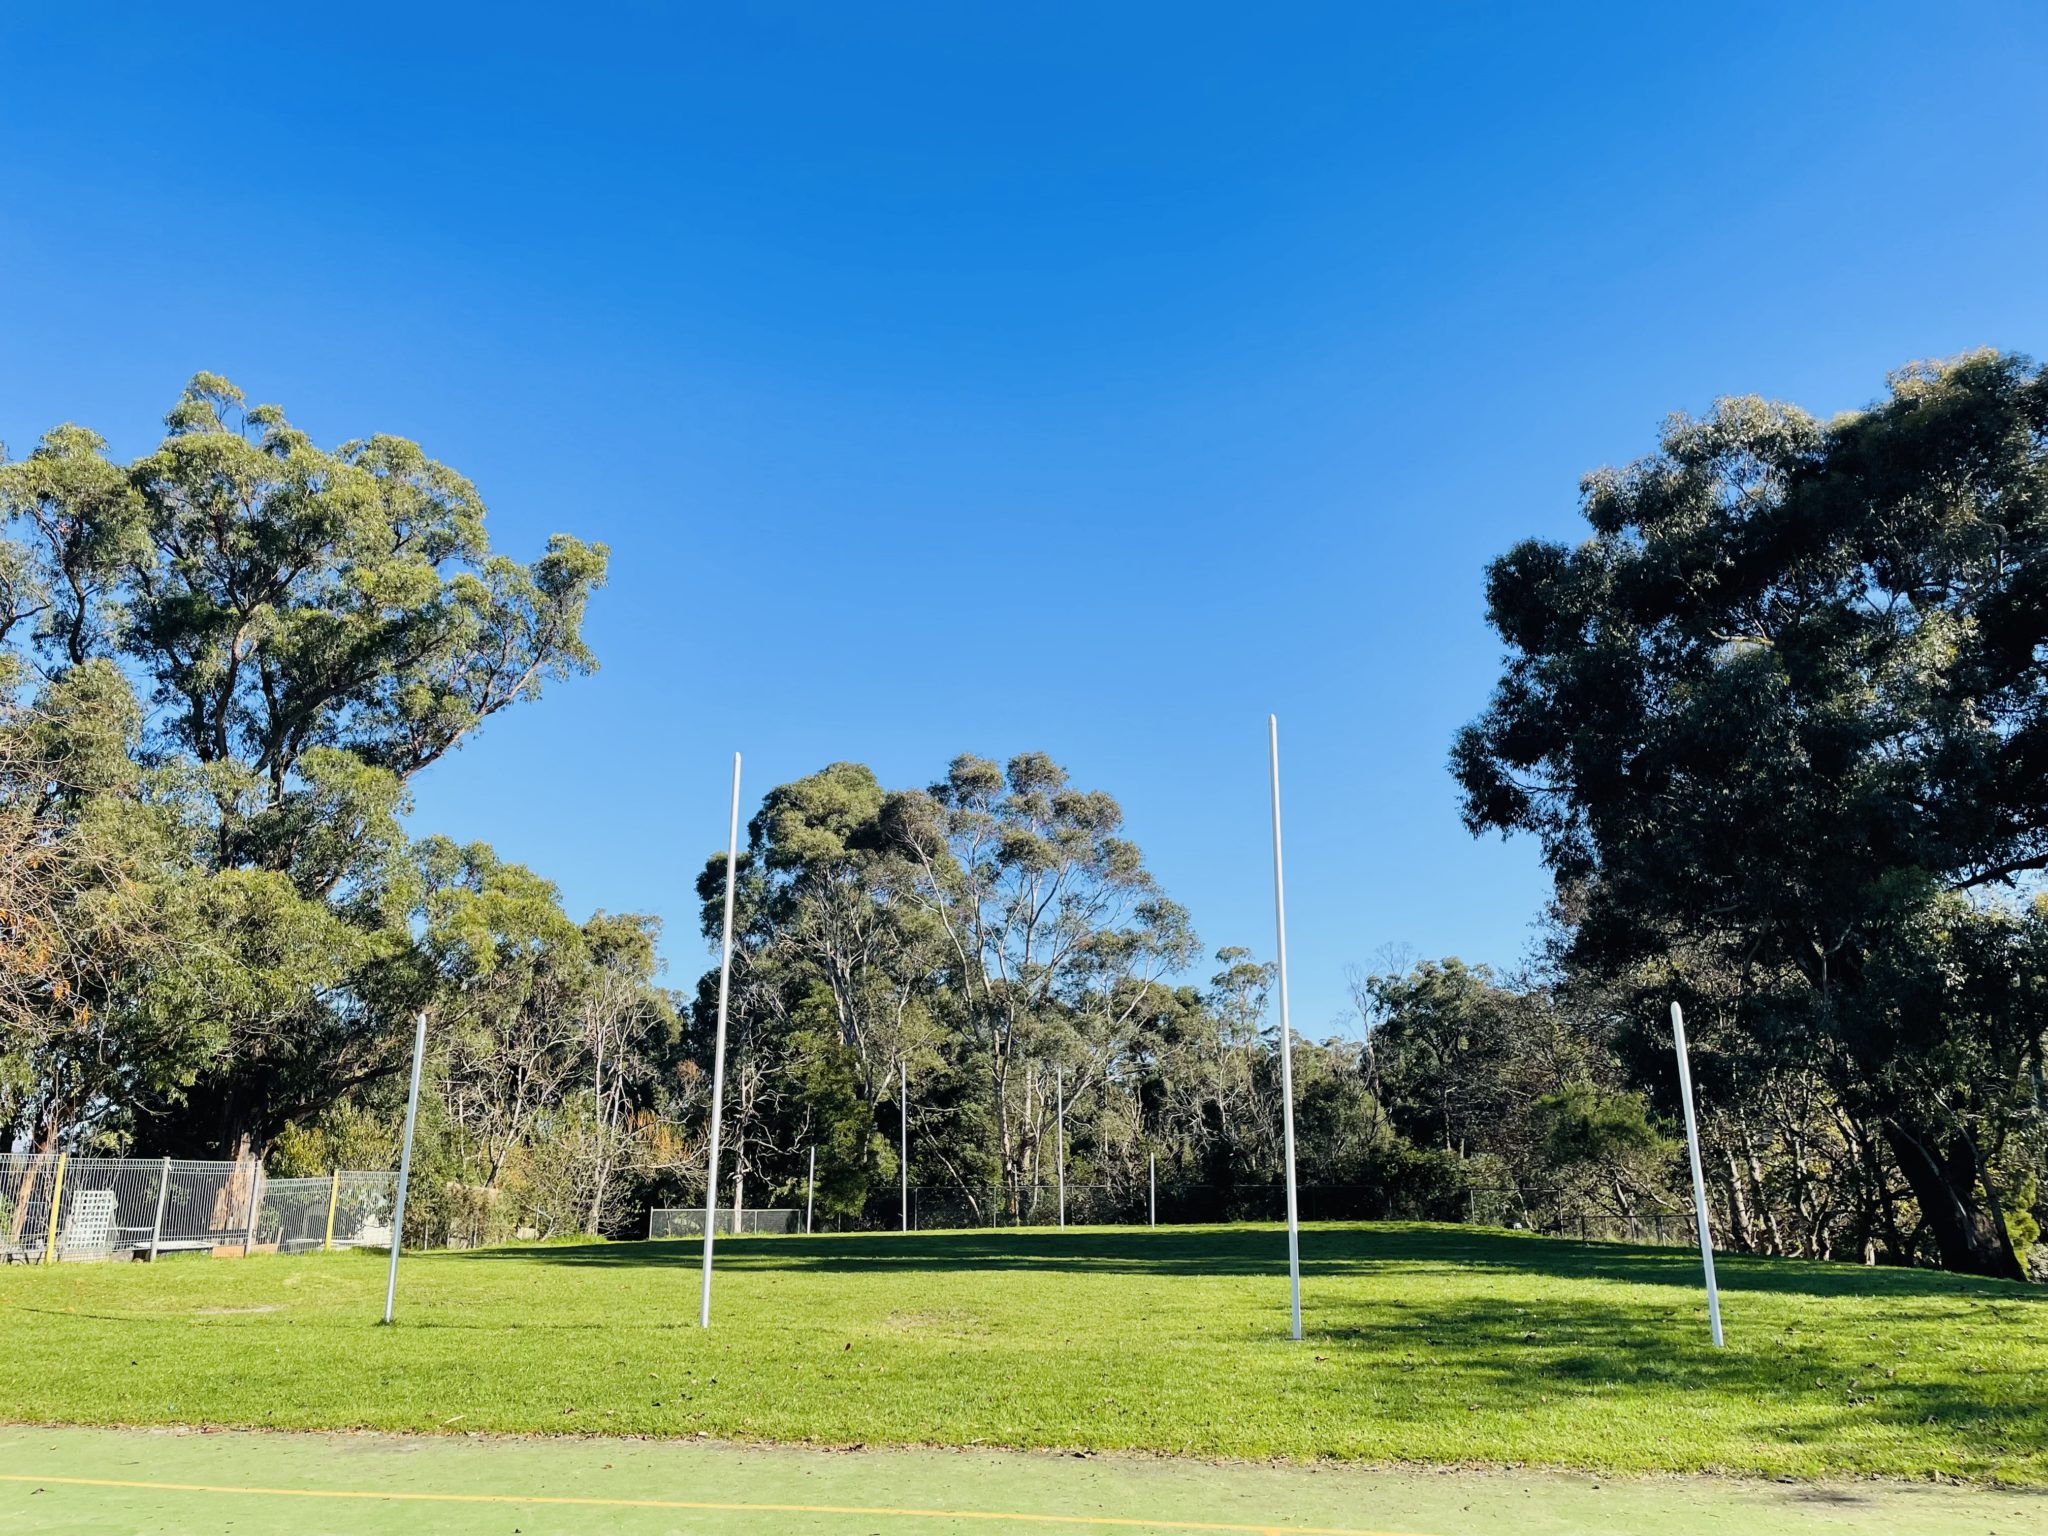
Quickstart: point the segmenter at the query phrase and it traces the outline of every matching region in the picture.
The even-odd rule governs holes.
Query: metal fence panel
[[[256,1212],[259,1172],[252,1163],[172,1160],[161,1233],[157,1244],[159,1251],[202,1250],[247,1244]]]
[[[255,1245],[283,1252],[300,1252],[326,1247],[326,1219],[334,1187],[332,1178],[303,1177],[266,1180],[262,1189],[255,1233]]]
[[[62,1197],[64,1209],[58,1232],[59,1258],[108,1258],[146,1245],[151,1232],[163,1176],[161,1163],[121,1159],[71,1158],[65,1167]]]
[[[1472,1190],[1454,1212],[1389,1210],[1386,1190],[1374,1185],[1302,1184],[1297,1191],[1300,1220],[1310,1222],[1462,1217],[1467,1225],[1518,1227],[1597,1240],[1681,1245],[1694,1241],[1690,1220],[1682,1213],[1647,1212],[1628,1217],[1579,1213],[1561,1215],[1546,1202],[1533,1207],[1486,1190]],[[1156,1222],[1166,1225],[1285,1221],[1285,1187],[1278,1184],[1201,1184],[1161,1181],[1156,1187],[1069,1183],[1064,1190],[1064,1223],[1068,1226],[1145,1226],[1156,1207]],[[1062,1196],[1056,1183],[998,1187],[912,1186],[909,1192],[909,1224],[913,1230],[1059,1226]],[[875,1230],[894,1230],[902,1219],[899,1192],[893,1187],[876,1192],[856,1219],[836,1218],[833,1224]]]
[[[29,1154],[0,1154],[0,1258],[15,1261],[40,1259],[48,1239],[56,1160]]]
[[[800,1213],[793,1209],[769,1208],[743,1208],[735,1225],[733,1210],[721,1206],[715,1213],[714,1233],[728,1235],[734,1232],[787,1234],[796,1231]],[[650,1208],[648,1238],[672,1238],[702,1236],[704,1229],[704,1213],[701,1207],[681,1208]]]
[[[339,1174],[333,1240],[334,1247],[389,1247],[392,1235],[392,1221],[397,1189],[397,1174],[393,1171],[344,1171]]]
[[[72,1261],[219,1249],[300,1251],[327,1246],[330,1212],[333,1247],[388,1243],[396,1176],[388,1172],[343,1172],[325,1177],[268,1180],[254,1161],[103,1158],[13,1153],[0,1154],[0,1262]]]

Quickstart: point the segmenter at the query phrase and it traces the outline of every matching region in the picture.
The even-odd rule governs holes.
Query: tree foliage
[[[654,975],[652,932],[636,918],[570,922],[551,887],[482,849],[412,842],[404,827],[411,778],[457,749],[493,715],[595,665],[581,632],[587,601],[605,577],[606,549],[558,534],[530,565],[491,550],[477,489],[408,440],[381,434],[322,449],[273,405],[252,406],[220,377],[201,373],[184,391],[155,450],[122,463],[96,432],[66,424],[0,471],[0,909],[0,1112],[36,1146],[109,1145],[147,1152],[261,1152],[282,1135],[302,1158],[401,1072],[414,1011],[435,1014],[451,1136],[465,1134],[472,1071],[499,1087],[545,989],[583,1013],[550,1069],[577,1078],[593,1051],[606,1061],[589,1079],[599,1141],[659,1096],[626,1086],[616,1040],[674,1031]]]
[[[1224,1212],[1238,1184],[1267,1194],[1279,1171],[1278,1061],[1263,1028],[1269,972],[1241,948],[1225,949],[1210,992],[1182,979],[1201,954],[1187,914],[1157,886],[1109,794],[1077,788],[1048,755],[1024,752],[1002,763],[964,754],[928,789],[887,791],[866,766],[842,762],[768,792],[750,825],[736,893],[737,948],[729,1023],[727,1112],[741,1177],[785,1192],[808,1173],[808,1149],[820,1149],[820,1210],[834,1220],[893,1219],[903,1107],[908,1106],[913,1181],[970,1224],[1030,1217],[1054,1178],[1063,1105],[1069,1183],[1140,1201],[1155,1157],[1164,1180],[1203,1186],[1210,1214]],[[1300,1046],[1305,1122],[1321,1126],[1319,1177],[1351,1180],[1385,1134],[1353,1049]],[[726,870],[722,853],[709,860],[698,886],[707,941],[721,929]],[[693,1051],[708,1055],[717,975],[707,971],[698,988]]]
[[[1534,834],[1578,920],[1570,960],[1593,974],[1615,978],[1667,956],[1666,997],[1711,968],[1738,978],[1723,1000],[1748,1033],[1819,1068],[1854,1120],[1879,1130],[1948,1266],[1989,1275],[2021,1272],[2002,1219],[2001,1167],[2040,1128],[2041,916],[2034,897],[2048,841],[2048,374],[2018,356],[1984,353],[1901,371],[1874,407],[1827,422],[1762,399],[1724,400],[1704,419],[1674,418],[1655,455],[1583,482],[1589,540],[1575,548],[1533,539],[1508,552],[1488,572],[1488,613],[1508,652],[1493,702],[1453,750],[1470,827]]]

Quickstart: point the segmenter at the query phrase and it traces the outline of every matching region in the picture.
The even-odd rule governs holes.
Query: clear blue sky
[[[1131,830],[1208,941],[1271,948],[1264,715],[1282,718],[1297,1020],[1318,1031],[1342,1011],[1345,970],[1389,944],[1512,964],[1548,887],[1529,848],[1467,838],[1444,765],[1449,735],[1482,706],[1498,657],[1482,621],[1481,567],[1524,534],[1575,535],[1578,474],[1649,450],[1664,413],[1752,390],[1833,412],[1869,400],[1894,364],[1984,344],[2048,350],[2048,22],[2025,6],[1563,7],[833,4],[767,6],[10,7],[0,108],[0,435],[16,453],[65,418],[141,450],[190,372],[217,369],[330,443],[374,429],[408,434],[479,482],[499,545],[526,558],[557,528],[610,542],[615,567],[589,627],[604,670],[506,719],[420,782],[415,826],[485,839],[558,881],[571,905],[664,913],[679,982],[700,965],[690,882],[722,835],[728,752],[745,750],[750,794],[839,758],[867,761],[892,785],[927,783],[954,753],[1044,749],[1123,801]]]

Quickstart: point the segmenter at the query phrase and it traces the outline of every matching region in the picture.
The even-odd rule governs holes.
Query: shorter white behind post
[[[1148,1171],[1148,1226],[1156,1226],[1156,1151],[1149,1154]]]
[[[1062,1231],[1066,1225],[1065,1147],[1063,1069],[1056,1069],[1056,1152],[1058,1187],[1058,1226]]]
[[[809,1236],[812,1232],[812,1223],[815,1189],[816,1148],[814,1144],[809,1150],[809,1166],[807,1180],[807,1189],[804,1233]]]
[[[1696,1122],[1693,1092],[1689,1066],[1689,1052],[1681,1005],[1675,1001],[1670,1005],[1695,1204],[1696,1218],[1708,1304],[1713,1345],[1724,1348],[1724,1338],[1715,1271],[1710,1222]]]
[[[386,1298],[382,1322],[389,1326],[393,1318],[400,1249],[419,1094],[427,1016],[423,1009],[417,1016],[415,1042],[401,1152],[400,1166],[394,1203]]]

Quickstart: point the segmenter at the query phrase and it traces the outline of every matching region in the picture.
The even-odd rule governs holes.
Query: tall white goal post
[[[1283,1108],[1285,1180],[1292,1339],[1298,1341],[1303,1338],[1300,1285],[1299,1237],[1288,981],[1277,717],[1269,714],[1269,734],[1277,956],[1277,975]]]
[[[1299,1223],[1296,1174],[1291,1025],[1289,1006],[1277,717],[1269,714],[1269,727],[1281,1076],[1290,1295],[1290,1337],[1297,1341],[1303,1337],[1300,1290]],[[741,786],[741,754],[734,752],[732,780],[704,1209],[700,1327],[709,1328],[715,1232],[718,1226],[717,1197],[725,1056],[737,875],[737,847]],[[900,1225],[909,1230],[907,1064],[899,1057]],[[1065,1227],[1065,1141],[1063,1072],[1056,1069],[1056,1149],[1060,1227]],[[1156,1162],[1148,1167],[1147,1224],[1156,1224]],[[815,1184],[815,1148],[807,1177],[805,1229],[809,1231]],[[732,1225],[740,1224],[737,1210]]]
[[[737,846],[741,785],[741,754],[735,751],[733,759],[728,849],[723,910],[723,931],[715,1032],[713,1079],[705,1192],[700,1309],[700,1328],[709,1328],[716,1213],[725,1051],[737,877]]]

